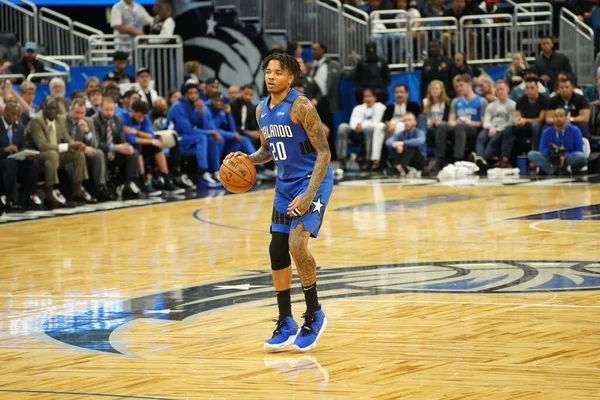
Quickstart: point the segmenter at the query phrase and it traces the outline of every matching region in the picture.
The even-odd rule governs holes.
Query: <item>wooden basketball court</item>
[[[0,286],[0,398],[29,399],[130,398],[139,399],[258,399],[315,398],[366,399],[591,399],[600,397],[600,208],[600,186],[584,184],[493,186],[415,186],[365,181],[335,187],[319,237],[310,244],[319,265],[319,292],[329,323],[315,350],[305,354],[292,351],[266,355],[261,347],[273,329],[277,311],[270,281],[268,250],[273,191],[268,190],[127,209],[0,225]],[[295,291],[293,310],[298,322],[304,309],[301,293]]]

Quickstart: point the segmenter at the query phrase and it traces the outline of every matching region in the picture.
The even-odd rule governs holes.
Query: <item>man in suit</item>
[[[321,95],[317,100],[318,102],[316,107],[323,123],[333,132],[333,113],[342,110],[340,92],[339,88],[341,76],[343,70],[341,64],[336,61],[325,56],[327,49],[322,43],[314,43],[312,46],[312,55],[314,60],[311,76],[315,81],[319,87]],[[332,152],[332,158],[336,158],[336,148],[334,135],[330,135],[328,139],[330,148]]]
[[[98,140],[92,119],[85,116],[86,110],[86,104],[84,99],[75,99],[72,103],[69,113],[58,118],[63,119],[68,133],[74,141],[83,142],[86,146],[84,150],[88,171],[91,172],[93,188],[91,191],[94,196],[102,201],[112,200],[106,184],[106,161],[105,156],[102,150],[98,148]]]
[[[126,142],[123,127],[123,120],[119,117],[115,116],[115,110],[116,106],[114,100],[110,97],[103,97],[101,105],[100,112],[96,114],[92,117],[93,126],[98,138],[98,149],[102,151],[106,159],[107,170],[115,170],[117,167],[124,172],[124,180],[123,197],[137,197],[141,191],[135,182],[138,177],[138,153],[130,144]]]
[[[69,135],[63,120],[57,118],[58,110],[58,102],[55,96],[50,95],[45,98],[42,104],[42,114],[32,119],[25,131],[25,138],[26,148],[40,151],[39,159],[44,168],[45,176],[45,203],[52,208],[64,207],[66,200],[59,189],[54,187],[59,184],[58,168],[67,165],[73,165],[72,178],[73,200],[91,203],[95,203],[96,199],[92,198],[82,187],[82,182],[88,178],[88,174],[84,152],[86,144],[74,141]]]
[[[30,208],[39,208],[41,202],[35,193],[38,175],[39,165],[39,161],[34,158],[29,158],[21,161],[7,158],[12,154],[24,150],[25,146],[25,126],[19,123],[20,109],[18,103],[10,101],[6,104],[3,117],[0,117],[0,167],[2,179],[3,192],[6,197],[4,206],[9,210],[19,210],[25,207]],[[20,176],[23,182],[21,201],[22,202],[18,203],[17,180]]]

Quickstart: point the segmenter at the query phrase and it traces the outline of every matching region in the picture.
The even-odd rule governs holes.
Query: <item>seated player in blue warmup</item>
[[[122,118],[129,113],[131,109],[131,105],[135,102],[141,100],[141,97],[137,91],[133,89],[131,89],[124,94],[122,98],[122,105],[116,107],[116,115]]]
[[[131,111],[127,114],[122,115],[124,130],[127,142],[131,144],[139,152],[139,167],[142,189],[146,193],[152,192],[145,179],[145,175],[144,158],[154,159],[156,164],[160,171],[160,175],[157,180],[157,189],[169,192],[184,192],[184,189],[178,189],[174,187],[168,174],[168,168],[165,155],[162,151],[162,142],[155,137],[152,127],[152,124],[148,116],[149,111],[148,106],[145,102],[138,100],[131,105]]]
[[[237,132],[235,123],[231,111],[231,105],[224,105],[224,96],[219,92],[212,94],[210,103],[207,108],[218,131],[224,139],[224,149],[225,153],[241,151],[247,154],[251,154],[256,150],[250,139],[246,136],[241,135]],[[259,169],[264,167],[260,166]]]
[[[301,93],[290,88],[294,78],[300,75],[300,65],[294,57],[283,53],[274,53],[263,59],[262,67],[270,96],[261,102],[255,111],[261,131],[261,147],[250,155],[240,152],[228,154],[226,159],[236,156],[248,157],[253,164],[260,164],[273,160],[279,171],[276,182],[274,204],[271,221],[271,243],[269,248],[272,272],[279,310],[279,317],[272,337],[264,342],[264,349],[268,351],[279,351],[289,345],[300,351],[307,351],[315,346],[317,340],[326,328],[327,321],[318,300],[316,284],[316,263],[308,248],[309,237],[317,237],[333,187],[333,173],[329,164],[331,155],[324,129],[316,110],[309,99]],[[307,309],[303,315],[304,321],[300,330],[292,315],[290,290],[292,277],[290,252],[294,260],[303,289]]]
[[[188,156],[195,156],[197,161],[200,176],[203,181],[204,186],[213,187],[219,187],[218,175],[224,141],[221,136],[216,130],[209,113],[205,111],[203,102],[198,99],[199,95],[198,86],[193,83],[187,83],[182,89],[182,96],[172,105],[167,115],[167,126],[177,131],[182,154]]]

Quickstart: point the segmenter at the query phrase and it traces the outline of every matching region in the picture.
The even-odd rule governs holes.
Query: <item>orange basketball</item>
[[[256,180],[256,169],[252,162],[246,157],[234,157],[224,161],[219,170],[219,175],[222,185],[229,191],[233,193],[241,193],[246,192],[252,188]]]

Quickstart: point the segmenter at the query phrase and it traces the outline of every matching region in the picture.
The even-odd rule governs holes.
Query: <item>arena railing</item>
[[[581,22],[575,14],[564,7],[560,10],[559,28],[560,50],[570,61],[577,78],[577,86],[584,86],[594,84],[596,72],[594,69],[594,34],[592,28]]]
[[[493,14],[488,18],[484,15],[465,16],[460,19],[459,24],[459,32],[458,47],[470,64],[487,64],[501,62],[503,63],[512,61],[513,39],[513,16],[510,14]]]
[[[514,5],[513,19],[514,23],[515,52],[520,51],[524,53],[528,61],[533,61],[538,54],[541,37],[548,35],[552,35],[553,19],[553,9],[551,4],[543,2],[521,3],[514,3],[509,0],[510,3]]]
[[[74,56],[74,42],[72,32],[73,21],[70,17],[43,7],[39,9],[38,17],[39,29],[39,40],[38,45],[43,48],[45,54],[50,54],[57,57],[62,56]],[[84,62],[85,57],[82,57]]]
[[[0,0],[0,26],[4,32],[14,32],[18,40],[23,45],[28,41],[38,42],[38,28],[37,24],[38,10],[36,5],[32,2],[28,0]]]
[[[183,83],[184,75],[183,41],[180,36],[141,35],[134,38],[134,69],[137,70],[142,67],[148,68],[155,83],[155,88],[159,94],[165,96],[171,89],[180,88]]]
[[[263,4],[261,21],[265,33],[276,34],[285,34],[289,25],[287,25],[290,5],[292,1],[270,0],[264,0]],[[290,41],[297,40],[290,36]]]
[[[359,61],[366,56],[366,45],[369,40],[369,15],[365,12],[354,7],[344,4],[342,16],[342,32],[345,32],[345,36],[342,50],[340,60],[346,69],[354,68]]]
[[[395,69],[403,69],[412,70],[412,44],[410,28],[410,17],[406,11],[400,10],[379,10],[374,11],[370,14],[371,38],[377,45],[378,55],[387,60],[390,68]]]
[[[458,21],[452,17],[433,17],[431,18],[415,18],[410,20],[410,30],[414,39],[412,42],[413,68],[422,67],[428,55],[429,44],[431,40],[439,40],[442,46],[442,52],[447,56],[452,57],[453,51],[456,43],[456,39],[459,35],[458,30]]]
[[[343,31],[342,6],[340,0],[317,0],[314,2],[317,17],[315,25],[315,40],[312,42],[318,41],[327,45],[327,55],[341,59],[346,32]]]
[[[90,65],[108,65],[113,63],[113,55],[122,44],[128,42],[132,43],[129,47],[133,47],[133,42],[131,36],[108,34],[94,34],[88,37],[88,46],[89,50],[88,55],[88,60]]]
[[[50,56],[46,56],[39,53],[36,58],[44,64],[47,72],[37,73],[32,73],[28,75],[18,74],[0,74],[0,82],[8,79],[15,80],[20,79],[30,81],[37,78],[50,80],[55,77],[61,77],[63,80],[68,81],[70,77],[70,67],[61,61]]]
[[[231,6],[235,6],[237,10],[238,14],[238,19],[242,21],[249,20],[260,20],[262,15],[262,10],[263,0],[213,0],[215,11],[223,7]]]

